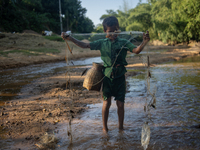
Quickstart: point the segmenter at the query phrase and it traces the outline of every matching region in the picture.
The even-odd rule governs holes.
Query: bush
[[[44,38],[49,40],[54,41],[64,42],[64,41],[61,36],[59,36],[55,34],[51,35],[53,36],[44,36]]]

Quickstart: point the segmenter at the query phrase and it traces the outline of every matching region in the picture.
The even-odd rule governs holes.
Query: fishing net
[[[146,88],[146,96],[145,100],[144,111],[146,115],[146,118],[142,127],[141,138],[141,143],[144,149],[146,150],[148,146],[150,139],[150,128],[148,124],[148,122],[152,122],[151,118],[151,114],[150,112],[152,108],[156,108],[156,98],[155,96],[156,92],[156,88],[151,89],[153,88],[150,85],[151,72],[150,69],[150,62],[148,54],[148,45],[146,53],[139,57],[142,59],[142,62],[146,69],[146,77],[145,75],[146,84],[145,82]],[[140,45],[143,39],[143,32],[133,31],[129,31],[131,32],[116,32],[110,33],[108,34],[116,35],[120,38],[126,39],[135,45],[138,46]],[[87,43],[95,41],[101,39],[105,39],[107,35],[106,33],[98,33],[80,34],[70,33],[70,35],[80,41],[86,42]],[[69,57],[69,51],[73,56],[73,54],[77,48],[78,47],[74,44],[69,44],[69,41],[66,40],[67,47],[66,52],[66,63],[68,67],[66,75],[66,80],[67,84],[65,85],[71,84],[70,81],[70,63],[73,64]],[[70,140],[72,141],[72,132],[71,127],[72,121],[72,117],[69,118],[68,132],[68,136],[70,136]],[[72,101],[71,110],[73,110],[73,104],[74,94],[73,89],[71,85],[69,85],[71,93],[71,97]],[[112,67],[111,68],[111,72],[114,65],[120,52],[121,52],[125,45],[124,44],[119,52],[116,57]],[[94,84],[98,84],[96,83],[91,83]],[[70,115],[73,116],[73,114]]]
[[[40,149],[54,149],[56,147],[58,140],[55,136],[56,135],[52,134],[45,133],[40,139],[40,143],[36,144],[35,145]]]
[[[144,149],[145,150],[146,150],[149,144],[150,138],[150,127],[149,127],[147,122],[143,124],[142,128],[141,139],[141,143]]]
[[[142,61],[146,69],[145,78],[146,84],[145,82],[146,90],[146,96],[145,100],[144,111],[146,115],[146,117],[142,127],[141,138],[141,145],[143,146],[144,150],[146,150],[149,144],[150,138],[150,132],[151,134],[149,123],[150,122],[154,123],[153,122],[151,118],[151,110],[156,108],[156,93],[157,89],[156,85],[150,85],[151,74],[150,65],[151,67],[149,54],[149,50],[147,47],[147,54],[142,56]]]
[[[134,31],[124,32],[119,31],[115,32],[110,32],[109,35],[113,35],[116,36],[116,35],[120,38],[125,39],[129,41],[135,45],[137,46],[142,42],[143,38],[143,32]],[[71,34],[70,32],[66,32],[69,34],[74,38],[80,41],[82,41],[86,43],[92,42],[100,39],[104,39],[109,36],[105,33],[97,33],[79,34]],[[75,44],[70,44],[72,43],[66,40],[67,47],[72,55],[73,55],[75,48],[77,51],[77,47],[80,51],[81,48],[76,46]],[[116,55],[115,61],[114,61],[112,66],[110,67],[110,71],[108,71],[108,75],[112,70],[113,66],[114,66],[117,59],[121,51],[125,48],[127,43],[125,43],[120,49],[120,50]],[[90,87],[94,86],[99,84],[99,82],[102,82],[103,78],[102,79],[96,82],[92,82],[91,84],[87,83],[87,86]],[[66,59],[67,65],[74,64],[71,60],[70,62],[69,59],[68,51],[66,51]],[[69,74],[69,71],[66,73]]]
[[[128,40],[132,43],[136,45],[138,45],[142,42],[143,38],[143,32],[135,31],[125,31],[121,32],[109,32],[109,35],[116,35],[120,38],[126,39]],[[77,39],[81,41],[86,41],[84,42],[88,41],[91,42],[101,39],[105,39],[107,37],[107,33],[91,33],[79,34],[71,33],[72,36]]]

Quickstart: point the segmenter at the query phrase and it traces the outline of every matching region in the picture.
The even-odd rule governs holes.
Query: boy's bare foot
[[[107,133],[108,131],[108,129],[104,129],[103,127],[103,133]]]
[[[125,131],[124,130],[123,128],[119,128],[119,132],[121,133]]]

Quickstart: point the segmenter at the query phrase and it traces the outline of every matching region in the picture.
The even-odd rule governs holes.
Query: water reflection
[[[198,58],[186,59],[174,63],[159,65],[157,67],[151,68],[151,72],[152,76],[150,85],[152,90],[157,90],[156,95],[157,101],[156,105],[158,109],[151,111],[153,123],[150,123],[151,131],[151,137],[150,144],[148,148],[150,150],[175,149],[179,150],[180,149],[186,150],[190,149],[197,150],[200,148],[200,127],[199,129],[200,121],[200,78],[199,80],[200,69],[199,56]],[[72,139],[71,144],[67,132],[67,123],[60,129],[57,135],[60,140],[58,149],[127,149],[143,149],[140,142],[142,125],[145,119],[143,108],[145,101],[146,93],[146,89],[145,85],[146,83],[144,74],[137,75],[138,76],[126,79],[130,85],[128,91],[131,91],[126,94],[125,113],[125,118],[124,122],[125,132],[118,132],[118,123],[117,108],[114,100],[113,99],[108,122],[109,131],[107,135],[103,134],[102,129],[101,112],[102,104],[91,105],[89,110],[81,116],[81,119],[74,119],[72,123]],[[15,69],[8,70],[0,73],[1,79],[1,91],[2,97],[12,98],[18,92],[17,88],[29,83],[35,78],[46,75],[49,73],[66,71],[64,69],[66,64],[64,63],[57,64],[56,67],[51,68],[52,64],[48,65],[50,66],[43,70],[44,66],[37,65],[32,68],[23,67],[19,70]],[[92,62],[95,60],[89,60],[82,64],[89,65],[87,64]],[[10,83],[18,85],[12,87]],[[0,143],[1,145],[5,143]]]
[[[19,93],[22,87],[25,85],[30,83],[35,79],[45,76],[51,75],[57,73],[62,73],[66,72],[67,68],[67,65],[65,61],[61,62],[51,63],[45,64],[41,64],[24,67],[12,69],[8,69],[6,70],[0,71],[0,103],[3,104],[4,102],[5,101],[14,99]],[[100,57],[93,57],[95,58],[82,59],[84,60],[71,61],[69,62],[69,66],[78,65],[91,65],[91,62],[94,62],[101,63],[102,61]],[[73,64],[71,63],[72,61],[73,63]]]
[[[200,85],[199,72],[200,64],[197,60],[195,63],[186,63],[187,60],[183,61],[170,64],[159,65],[151,69],[152,76],[150,85],[152,90],[157,90],[156,95],[157,101],[156,106],[158,108],[151,112],[153,121],[150,125],[151,129],[151,137],[150,144],[148,148],[149,150],[176,149],[181,149],[185,150],[190,149],[196,150],[200,148],[199,136],[200,132],[199,124],[200,126]],[[84,114],[80,120],[74,120],[72,125],[73,141],[70,146],[66,132],[67,128],[64,124],[62,134],[56,135],[61,139],[59,144],[62,146],[57,149],[139,149],[143,149],[140,142],[142,125],[145,119],[145,115],[143,111],[143,107],[145,102],[146,92],[145,84],[146,84],[144,73],[137,76],[127,79],[130,86],[129,90],[130,92],[126,94],[125,113],[125,118],[124,122],[125,130],[123,133],[119,133],[117,125],[118,122],[117,117],[117,108],[113,99],[110,111],[108,124],[109,130],[108,135],[103,135],[102,131],[101,112],[102,104],[92,105],[90,110]]]

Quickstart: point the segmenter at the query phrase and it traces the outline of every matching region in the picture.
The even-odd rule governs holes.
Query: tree
[[[59,0],[1,0],[0,3],[0,18],[1,22],[0,26],[4,31],[11,32],[15,31],[16,32],[21,32],[26,29],[28,29],[33,30],[37,32],[41,32],[43,30],[51,30],[56,33],[60,34],[59,6],[58,1]],[[81,2],[78,0],[61,0],[62,8],[62,13],[66,16],[63,20],[64,28],[66,30],[71,30],[74,32],[92,32],[94,27],[93,23],[89,18],[85,17],[85,14],[87,10],[81,6]]]
[[[182,4],[179,11],[184,13],[185,15],[184,20],[188,20],[188,22],[187,23],[184,31],[185,31],[187,35],[189,40],[191,39],[194,40],[199,41],[200,39],[200,4],[199,0],[194,0],[186,1],[188,0],[183,0]]]
[[[119,21],[120,28],[127,31],[132,30],[144,31],[149,30],[151,35],[151,39],[157,39],[162,41],[166,43],[176,44],[182,42],[188,42],[192,40],[200,41],[200,5],[199,0],[148,0],[148,3],[140,3],[140,1],[136,7],[127,11],[127,1],[124,0],[123,3],[124,10],[117,10],[117,12],[111,11],[107,11],[107,14],[102,15],[101,20],[108,16],[113,15],[117,17]]]
[[[152,18],[154,37],[167,43],[174,43],[185,42],[185,41],[189,42],[189,40],[199,40],[200,30],[200,11],[199,13],[200,8],[200,4],[198,0],[190,0],[192,1],[184,0],[157,0],[152,3],[152,8],[151,12]]]
[[[103,25],[102,24],[98,24],[95,28],[94,31],[96,33],[103,33],[104,32]]]
[[[118,15],[116,14],[118,13],[113,10],[106,10],[107,14],[103,14],[100,18],[101,21],[110,16],[114,16],[117,17]]]
[[[123,31],[125,31],[128,24],[127,20],[130,14],[119,10],[117,10],[118,13],[117,18],[119,22],[120,29]]]
[[[126,29],[128,31],[132,30],[139,31],[145,31],[149,29],[151,26],[152,28],[151,15],[151,5],[147,4],[148,3],[142,3],[144,4],[139,4],[136,8],[129,10],[129,14],[130,14],[127,20],[127,24]]]
[[[71,30],[72,32],[76,32],[85,33],[92,32],[94,27],[94,25],[92,21],[89,18],[85,17],[85,15],[87,11],[85,8],[82,8],[81,3],[79,0],[64,0],[64,4],[61,6],[63,6],[62,11],[65,15],[66,16],[65,19],[63,19],[64,30]]]

